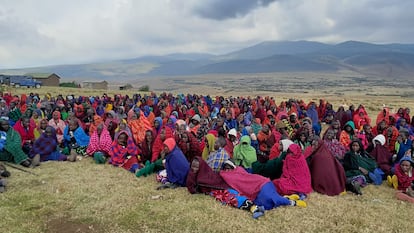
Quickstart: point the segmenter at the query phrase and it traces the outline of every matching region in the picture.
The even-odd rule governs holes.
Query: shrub
[[[150,89],[149,85],[143,85],[145,86],[141,86],[138,90],[139,91],[143,91],[148,92]]]
[[[63,87],[78,88],[78,84],[73,81],[72,82],[68,82],[60,83],[59,86],[62,87]]]

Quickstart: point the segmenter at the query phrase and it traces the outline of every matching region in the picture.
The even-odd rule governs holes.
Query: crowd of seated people
[[[28,167],[35,167],[46,161],[76,161],[80,158],[91,157],[96,162],[121,167],[139,177],[155,173],[163,188],[187,187],[191,193],[206,193],[227,204],[251,211],[256,219],[266,210],[283,205],[306,206],[305,198],[313,191],[332,196],[351,192],[362,196],[362,188],[369,184],[380,185],[384,181],[397,190],[397,198],[412,202],[414,198],[413,154],[414,120],[410,115],[410,109],[402,106],[395,114],[384,106],[373,121],[363,105],[346,107],[340,105],[336,112],[332,104],[324,100],[306,103],[302,100],[292,99],[278,103],[273,97],[230,97],[189,94],[153,93],[149,94],[86,96],[39,95],[35,93],[16,95],[6,92],[0,94],[0,160]]]

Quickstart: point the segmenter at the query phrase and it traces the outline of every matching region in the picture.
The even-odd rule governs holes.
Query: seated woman
[[[201,156],[202,153],[200,145],[196,138],[192,133],[187,131],[186,129],[186,125],[184,124],[180,124],[182,125],[177,125],[178,129],[178,130],[175,135],[175,140],[177,144],[184,154],[189,162],[191,162],[194,157],[197,156]]]
[[[234,128],[230,130],[229,131],[227,134],[225,150],[226,150],[230,157],[231,158],[233,158],[233,151],[235,146],[239,143],[239,139],[237,131]]]
[[[244,167],[247,171],[252,172],[252,164],[257,161],[257,159],[256,150],[251,145],[251,140],[249,136],[246,135],[241,137],[240,142],[239,144],[234,147],[233,154],[233,158],[235,162],[236,165]]]
[[[125,131],[119,133],[118,137],[113,141],[111,149],[109,152],[110,160],[108,162],[114,166],[121,167],[131,172],[135,173],[139,168],[138,159],[137,157],[139,153],[139,149],[135,144],[132,137],[128,135],[129,134]]]
[[[153,130],[147,130],[145,133],[145,138],[142,142],[140,147],[141,151],[141,162],[145,164],[147,160],[148,161],[151,161],[152,156],[152,152],[154,141],[155,141],[154,134]]]
[[[212,134],[210,133],[205,136],[205,144],[204,148],[202,152],[202,157],[205,161],[207,159],[209,155],[215,151],[214,146],[216,141],[216,137]]]
[[[139,144],[144,140],[145,136],[145,131],[151,128],[152,130],[151,125],[145,117],[141,115],[141,110],[140,112],[139,108],[134,108],[129,111],[128,116],[128,125],[131,130],[132,134],[133,137],[136,144]]]
[[[105,163],[106,159],[109,155],[109,151],[111,150],[112,142],[111,136],[103,123],[101,123],[93,133],[92,133],[89,144],[86,151],[87,154],[94,157],[95,162],[100,163]]]
[[[251,146],[255,148],[256,151],[260,150],[259,149],[259,142],[258,142],[256,134],[253,131],[252,127],[250,126],[245,126],[247,127],[243,127],[241,132],[241,136],[246,136],[246,135],[250,137],[251,141]],[[238,144],[241,142],[237,143]],[[234,151],[234,148],[233,149]]]
[[[263,163],[259,161],[254,162],[252,165],[252,170],[254,174],[259,174],[265,177],[269,177],[272,180],[279,178],[282,174],[283,162],[285,159],[289,146],[294,143],[291,140],[287,139],[283,139],[278,143],[279,147],[278,151],[281,151],[280,155],[277,157],[269,160]]]
[[[65,161],[67,160],[67,156],[62,154],[58,151],[58,144],[55,129],[51,126],[47,126],[45,130],[41,135],[34,143],[31,149],[30,153],[30,157],[33,158],[38,155],[40,158],[40,162],[49,161],[49,160],[60,161]]]
[[[173,134],[171,129],[169,127],[163,126],[159,133],[155,139],[152,150],[152,153],[151,162],[154,162],[160,158],[165,156],[166,155],[162,154],[164,151],[164,146],[163,144],[165,140],[169,138],[173,138]]]
[[[119,124],[118,127],[115,131],[114,138],[118,138],[120,132],[125,131],[126,131],[131,137],[132,133],[126,121],[126,120],[123,119]]]
[[[32,117],[31,117],[34,122],[35,122],[36,126],[38,126],[40,122],[43,118],[43,112],[39,109],[35,109],[32,114]]]
[[[414,203],[414,181],[413,168],[414,164],[412,160],[409,156],[404,156],[400,161],[395,167],[395,174],[392,178],[388,178],[388,182],[392,184],[394,188],[399,190],[400,191],[396,193],[397,200],[398,199]]]
[[[154,121],[153,122],[153,135],[157,136],[163,126],[163,121],[161,117],[155,117]]]
[[[344,157],[344,161],[343,165],[347,179],[347,185],[349,190],[359,195],[362,195],[360,188],[366,186],[368,182],[372,182],[374,181],[379,183],[383,181],[381,178],[375,176],[374,171],[377,167],[375,160],[364,150],[361,141],[358,139],[354,139],[350,145],[350,151],[346,153]]]
[[[328,130],[331,130],[333,134],[332,137],[337,140],[339,141],[341,133],[341,125],[339,120],[334,120],[332,123],[325,132],[323,136],[323,140],[325,140],[327,135]]]
[[[46,128],[48,125],[48,120],[46,119],[42,119],[34,130],[34,134],[36,140],[37,139],[43,134],[41,133],[44,133]]]
[[[248,200],[253,200],[253,203],[259,206],[263,206],[265,210],[269,210],[281,206],[285,205],[290,206],[295,206],[306,207],[306,202],[299,200],[290,200],[287,198],[280,196],[270,179],[256,174],[251,174],[247,172],[243,167],[235,166],[231,161],[226,161],[227,166],[219,174],[228,185],[232,188],[237,191],[239,195],[247,197]]]
[[[147,130],[145,139],[142,144],[142,159],[140,162],[144,164],[144,167],[139,169],[136,173],[136,177],[146,176],[155,172],[164,170],[163,159],[165,158],[164,149],[164,141],[168,138],[172,138],[172,133],[169,127],[163,127],[160,131],[160,133],[154,141],[153,137],[154,133],[153,130]]]
[[[311,175],[312,187],[316,192],[330,196],[338,195],[344,192],[345,190],[346,181],[345,172],[341,164],[332,154],[323,140],[317,138],[312,141],[312,146],[311,153],[308,158],[309,163],[309,167]]]
[[[272,147],[276,142],[277,141],[275,135],[272,133],[270,125],[266,125],[265,123],[262,128],[257,135],[257,139],[259,143],[259,150],[265,154],[265,155],[269,155]]]
[[[17,164],[20,164],[25,167],[29,167],[31,164],[31,162],[23,151],[21,145],[22,144],[20,135],[9,125],[9,121],[8,117],[1,117],[0,120],[0,131],[6,132],[5,137],[6,137],[4,141],[5,141],[4,147],[0,151],[0,161],[4,161],[13,162]]]
[[[370,155],[374,158],[377,163],[378,167],[385,173],[385,176],[391,175],[391,167],[392,169],[391,163],[392,155],[388,150],[388,149],[385,145],[386,141],[385,136],[381,134],[378,134],[373,140],[372,139],[374,148],[373,149],[370,153]]]
[[[206,161],[199,156],[193,158],[191,165],[191,169],[190,169],[187,177],[186,184],[188,190],[191,194],[198,193],[203,193],[208,194],[214,190],[224,190],[230,188],[224,181],[218,173],[213,171]]]
[[[63,140],[63,133],[66,126],[66,123],[61,119],[61,115],[60,112],[56,111],[54,111],[52,117],[52,119],[47,123],[54,128],[57,136],[58,143],[61,144],[62,144]]]
[[[347,148],[351,145],[350,144],[354,138],[357,138],[356,134],[355,125],[353,121],[348,121],[344,126],[342,131],[341,132],[339,140],[342,145],[346,148]]]
[[[301,148],[297,144],[293,144],[289,146],[285,160],[283,164],[282,174],[280,178],[272,181],[276,188],[281,195],[302,194],[308,194],[312,191],[310,171],[305,158],[302,153]]]
[[[169,138],[164,141],[164,146],[163,153],[161,153],[165,155],[165,165],[167,176],[168,183],[165,184],[159,187],[159,189],[168,187],[173,188],[178,186],[182,186],[182,187],[186,186],[187,175],[189,171],[190,167],[188,162],[181,150],[176,146],[176,142],[173,138]]]
[[[75,119],[71,119],[66,127],[64,131],[64,144],[70,154],[71,153],[73,149],[76,153],[76,154],[85,156],[86,154],[86,150],[90,140],[90,138],[85,132],[82,127],[79,126],[79,122]]]
[[[343,160],[343,159],[347,149],[334,137],[335,134],[333,130],[332,129],[328,129],[325,134],[324,137],[324,145],[325,143],[327,147],[335,158],[338,159],[342,164]]]
[[[114,139],[116,129],[117,129],[119,124],[121,120],[119,119],[117,114],[112,110],[109,110],[105,115],[104,119],[104,123],[112,139],[113,137]]]
[[[264,213],[264,209],[260,208],[256,205],[250,200],[246,197],[242,196],[235,190],[230,188],[230,187],[221,177],[218,173],[214,172],[206,162],[200,157],[196,156],[192,160],[189,172],[187,176],[186,184],[188,191],[192,194],[198,193],[202,193],[213,196],[217,200],[224,204],[232,206],[243,210],[250,211],[255,219],[263,215]]]
[[[308,139],[309,138],[308,133],[302,130],[304,128],[299,128],[295,135],[295,139],[294,143],[300,146],[303,153],[304,150],[311,145]]]

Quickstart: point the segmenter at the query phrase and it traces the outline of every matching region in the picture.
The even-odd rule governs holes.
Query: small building
[[[60,76],[54,73],[28,73],[24,75],[26,76],[30,76],[37,80],[42,82],[42,86],[59,86],[60,82]]]
[[[108,89],[108,82],[106,81],[99,80],[96,80],[92,81],[84,81],[81,83],[81,87],[83,88],[96,89]]]

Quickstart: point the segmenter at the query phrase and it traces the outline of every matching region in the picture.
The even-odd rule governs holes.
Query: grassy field
[[[207,195],[190,195],[185,188],[158,191],[154,175],[144,178],[138,178],[124,170],[106,165],[96,165],[89,157],[75,163],[63,162],[47,162],[34,169],[29,169],[37,175],[28,174],[9,167],[12,175],[9,179],[9,186],[5,193],[0,194],[0,232],[166,232],[354,232],[410,232],[414,205],[394,199],[394,190],[384,184],[380,186],[369,186],[363,189],[363,196],[349,194],[333,197],[312,193],[307,200],[308,208],[284,207],[268,211],[264,217],[254,221],[249,213],[229,207],[223,206]],[[335,86],[310,89],[302,88],[300,84],[295,87],[288,87],[282,92],[250,91],[243,89],[224,90],[227,84],[213,85],[192,85],[182,84],[173,90],[168,88],[169,82],[165,82],[164,90],[174,92],[232,95],[270,95],[275,97],[278,102],[290,98],[301,98],[307,101],[324,98],[333,103],[335,109],[342,104],[364,104],[373,120],[384,104],[395,109],[399,107],[414,107],[411,87],[379,87],[362,88],[358,83],[352,83],[351,87]],[[12,93],[20,93],[37,92],[42,95],[46,93],[56,94],[99,95],[105,92],[111,95],[120,93],[132,95],[133,91],[72,89],[68,88],[51,88],[43,87],[39,89],[11,89]],[[156,86],[154,80],[150,87],[161,89],[163,85]]]
[[[371,185],[363,189],[363,196],[349,194],[333,197],[312,193],[307,200],[308,208],[292,207],[282,207],[266,212],[265,216],[257,220],[252,219],[251,215],[247,212],[222,205],[209,196],[189,194],[185,188],[158,191],[154,175],[144,178],[138,178],[123,169],[105,165],[96,165],[90,157],[74,163],[64,162],[47,162],[35,169],[30,169],[37,175],[33,175],[10,169],[12,173],[7,191],[0,196],[2,219],[0,226],[1,232],[172,232],[334,232],[408,232],[412,226],[411,221],[413,208],[412,204],[399,201],[394,198],[394,190],[385,185],[379,186]]]

